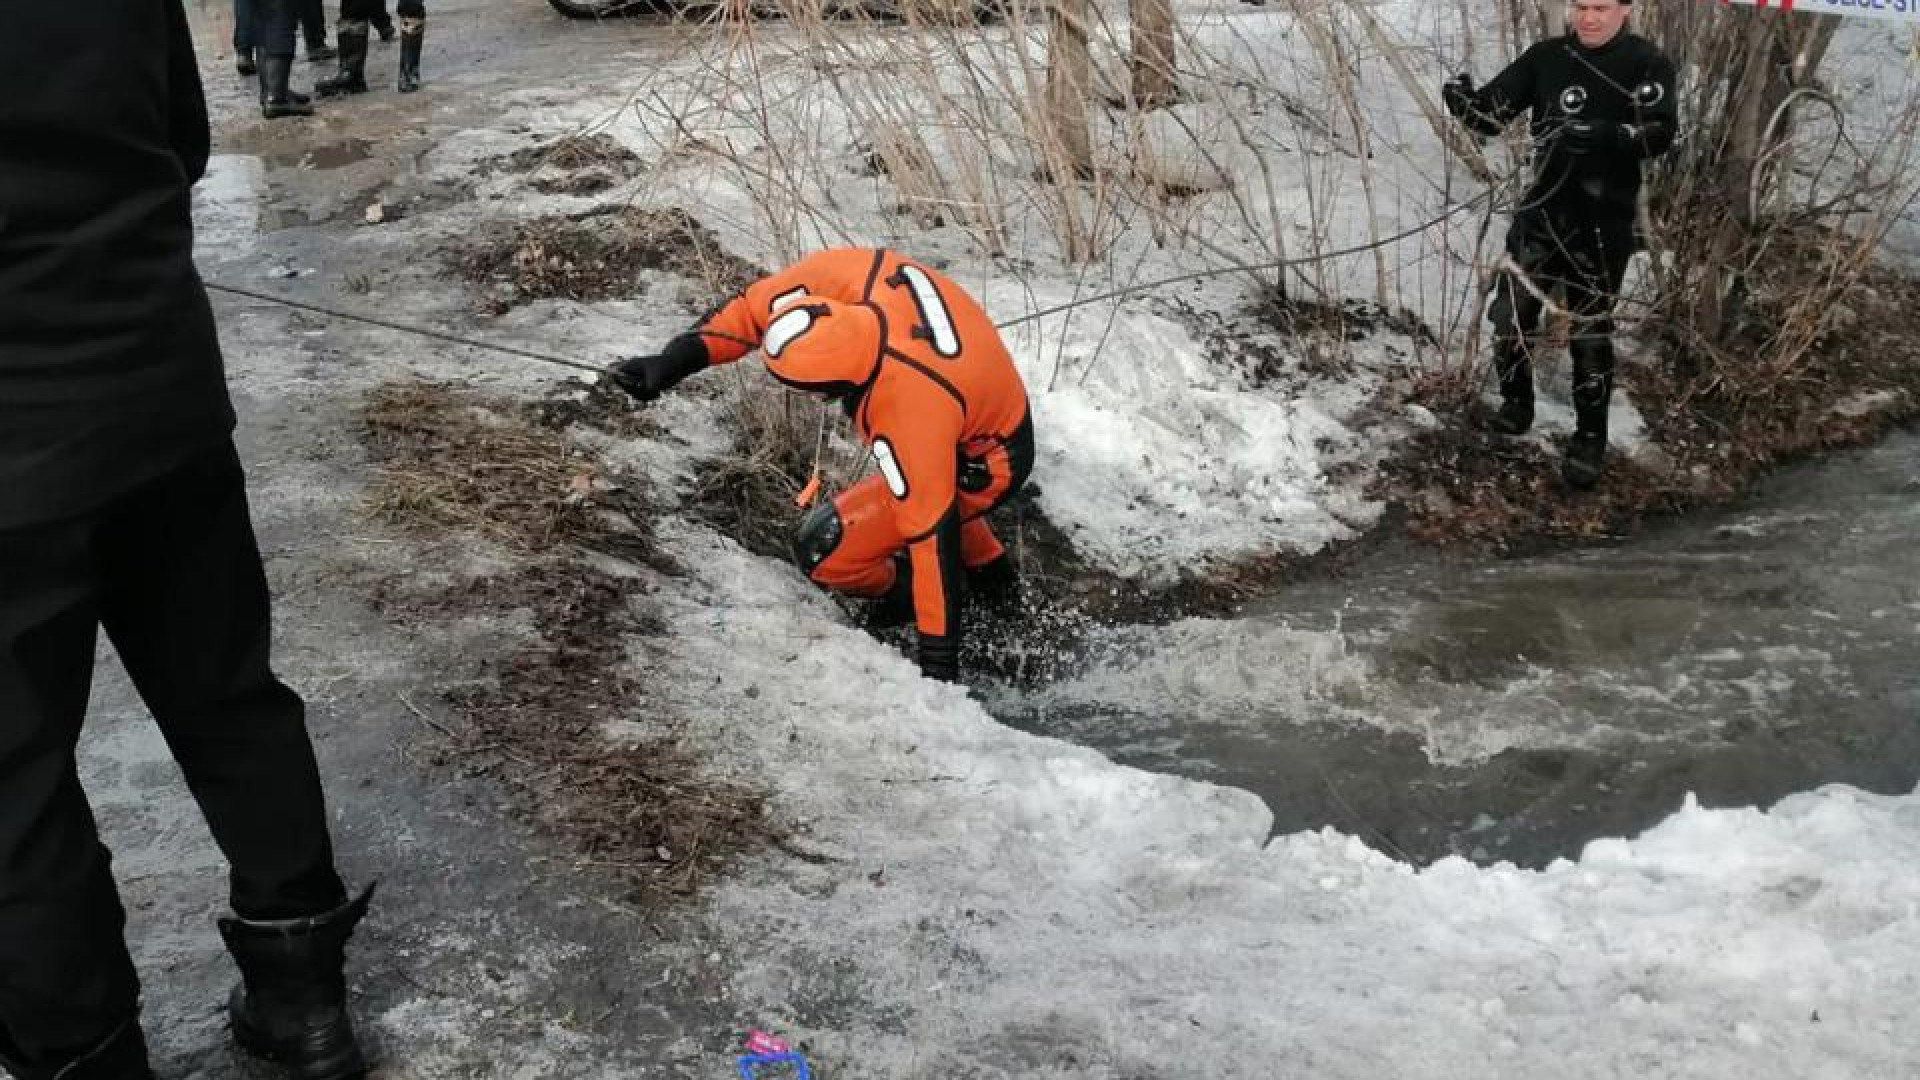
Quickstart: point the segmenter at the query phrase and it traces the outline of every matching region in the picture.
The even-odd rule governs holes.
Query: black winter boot
[[[1519,436],[1530,429],[1534,416],[1534,397],[1530,363],[1523,345],[1515,342],[1503,342],[1496,346],[1493,362],[1503,401],[1498,410],[1483,416],[1481,426],[1490,432],[1505,436]]]
[[[148,1061],[147,1048],[138,1016],[127,1019],[102,1042],[71,1060],[59,1065],[34,1067],[14,1059],[12,1048],[7,1046],[4,1037],[0,1035],[0,1065],[18,1080],[154,1080]]]
[[[391,16],[383,10],[370,20],[372,26],[382,44],[391,43],[395,37],[395,28]]]
[[[335,75],[317,81],[314,88],[316,95],[323,98],[368,92],[368,87],[363,73],[368,49],[368,26],[366,22],[349,21],[340,23],[335,34],[338,45],[339,67]]]
[[[1563,479],[1569,486],[1579,490],[1588,490],[1596,485],[1602,473],[1606,444],[1606,435],[1582,431],[1576,431],[1567,444],[1562,470]]]
[[[306,96],[292,92],[289,86],[293,57],[264,55],[259,59],[260,75],[260,97],[263,116],[268,119],[310,116],[314,113],[309,100]]]
[[[358,1080],[368,1070],[346,1010],[345,947],[356,925],[364,916],[374,889],[371,885],[356,898],[334,910],[311,917],[264,921],[230,918],[219,920],[221,934],[242,972],[243,982],[234,988],[228,1007],[236,1043],[252,1054],[283,1065],[297,1080]]]
[[[254,77],[257,72],[255,49],[249,47],[244,49],[237,50],[235,56],[236,73],[243,77]]]
[[[425,17],[413,16],[403,16],[400,21],[400,53],[398,67],[397,88],[400,93],[411,93],[417,91],[421,85],[419,68],[424,35]]]

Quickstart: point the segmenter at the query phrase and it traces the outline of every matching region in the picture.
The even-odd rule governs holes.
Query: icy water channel
[[[1616,548],[1516,561],[1430,560],[1371,569],[1350,580],[1297,587],[1245,617],[1103,631],[1075,673],[1037,692],[994,691],[990,707],[1011,725],[1093,746],[1123,763],[1249,789],[1269,803],[1278,833],[1330,825],[1420,864],[1451,854],[1539,867],[1601,835],[1632,835],[1670,814],[1691,791],[1706,805],[1768,805],[1786,794],[1840,781],[1878,792],[1911,792],[1920,771],[1920,432],[1909,431],[1872,448],[1783,473],[1742,510],[1674,525]]]

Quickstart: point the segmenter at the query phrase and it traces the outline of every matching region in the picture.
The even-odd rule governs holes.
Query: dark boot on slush
[[[1579,490],[1589,490],[1596,486],[1602,474],[1604,458],[1607,444],[1605,435],[1590,432],[1576,431],[1567,444],[1562,470],[1563,478],[1570,487]]]
[[[228,1007],[235,1042],[249,1053],[284,1066],[297,1080],[360,1080],[368,1068],[346,1010],[345,946],[366,911],[374,889],[371,885],[356,898],[331,911],[304,918],[273,920],[221,919],[219,931],[241,970],[242,982],[234,988]]]
[[[1592,489],[1600,478],[1607,443],[1608,417],[1613,377],[1613,356],[1611,344],[1602,324],[1600,329],[1576,333],[1569,346],[1573,369],[1572,397],[1576,416],[1576,431],[1567,446],[1563,467],[1563,478],[1570,487],[1581,490]]]
[[[397,88],[400,93],[412,93],[420,88],[420,63],[424,37],[425,18],[420,16],[402,16],[400,20],[400,52],[398,68]]]
[[[338,48],[339,66],[335,75],[317,81],[314,88],[316,95],[323,98],[363,93],[368,90],[364,74],[369,38],[368,23],[360,21],[345,21],[340,24],[336,33]]]
[[[1534,418],[1534,397],[1530,363],[1523,345],[1517,342],[1503,342],[1496,346],[1493,362],[1502,398],[1500,408],[1482,415],[1480,426],[1492,433],[1505,436],[1517,436],[1529,431]]]
[[[309,99],[292,91],[289,86],[293,60],[291,56],[262,55],[259,60],[260,97],[262,114],[267,119],[310,116],[314,113]]]

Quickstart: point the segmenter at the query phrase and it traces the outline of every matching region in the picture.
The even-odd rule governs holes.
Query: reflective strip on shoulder
[[[814,317],[811,308],[802,306],[788,309],[777,316],[769,323],[763,342],[763,349],[768,356],[779,357],[790,344],[812,327]]]
[[[897,271],[908,284],[930,340],[936,352],[943,357],[954,358],[960,356],[960,343],[955,325],[938,288],[923,269],[910,263],[902,263]]]

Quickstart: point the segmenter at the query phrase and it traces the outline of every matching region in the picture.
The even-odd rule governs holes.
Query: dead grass
[[[1673,344],[1674,364],[1634,372],[1649,428],[1680,469],[1705,477],[1706,494],[1722,498],[1738,493],[1774,465],[1813,453],[1859,444],[1920,413],[1920,282],[1875,261],[1858,268],[1844,265],[1847,245],[1823,230],[1805,229],[1774,237],[1753,278],[1755,285],[1736,337],[1704,352]],[[1806,282],[1841,280],[1857,272],[1859,276],[1818,309],[1816,326],[1800,325],[1808,315],[1802,294]],[[1805,338],[1805,348],[1791,362],[1770,366],[1753,359],[1774,354],[1768,343],[1790,331]],[[1868,408],[1854,407],[1870,397],[1880,403]]]
[[[497,315],[534,299],[562,299],[589,302],[631,297],[641,292],[637,279],[642,271],[660,271],[698,282],[708,302],[719,302],[765,274],[759,267],[725,252],[715,235],[683,211],[603,208],[580,215],[539,218],[484,237],[447,254],[451,265],[460,276],[481,288],[481,310]]]
[[[594,458],[541,420],[541,408],[491,400],[433,383],[390,384],[375,391],[362,411],[363,435],[379,475],[367,499],[374,516],[405,531],[436,533],[451,529],[476,533],[519,555],[539,555],[570,544],[642,561],[654,557],[641,498],[604,474]]]
[[[733,435],[728,452],[697,465],[690,506],[695,516],[760,555],[790,559],[792,530],[805,511],[795,502],[818,466],[823,481],[815,498],[829,499],[862,476],[866,460],[864,449],[847,432],[847,422],[836,407],[815,396],[789,391],[758,370],[743,373],[721,407],[720,422]]]
[[[528,183],[537,190],[547,194],[590,195],[607,190],[638,175],[643,163],[641,158],[608,134],[569,135],[483,163],[482,168],[500,167],[509,171],[535,174]]]
[[[1560,458],[1533,442],[1508,440],[1474,430],[1462,418],[1458,423],[1414,437],[1384,467],[1372,493],[1398,505],[1406,535],[1417,543],[1440,547],[1457,546],[1488,553],[1510,554],[1542,547],[1618,539],[1637,530],[1648,517],[1684,508],[1683,492],[1611,451],[1605,476],[1596,490],[1581,492],[1568,489],[1559,478]]]
[[[644,611],[644,584],[588,564],[581,555],[591,551],[674,571],[652,542],[645,494],[602,472],[588,454],[570,444],[566,431],[582,424],[615,434],[634,434],[645,424],[600,388],[585,398],[528,405],[488,398],[441,385],[418,383],[382,387],[362,410],[363,435],[378,472],[367,500],[374,515],[405,533],[435,538],[477,535],[520,557],[511,571],[428,590],[394,578],[375,597],[387,618],[430,634],[464,617],[530,617],[535,639],[484,657],[448,658],[477,668],[482,681],[444,694],[463,722],[456,728],[433,723],[438,739],[433,758],[500,781],[523,817],[569,843],[584,865],[615,872],[641,902],[688,892],[738,852],[783,840],[766,817],[762,793],[720,776],[671,733],[613,742],[603,728],[609,720],[632,715],[651,695],[628,671],[628,642],[665,631]]]

